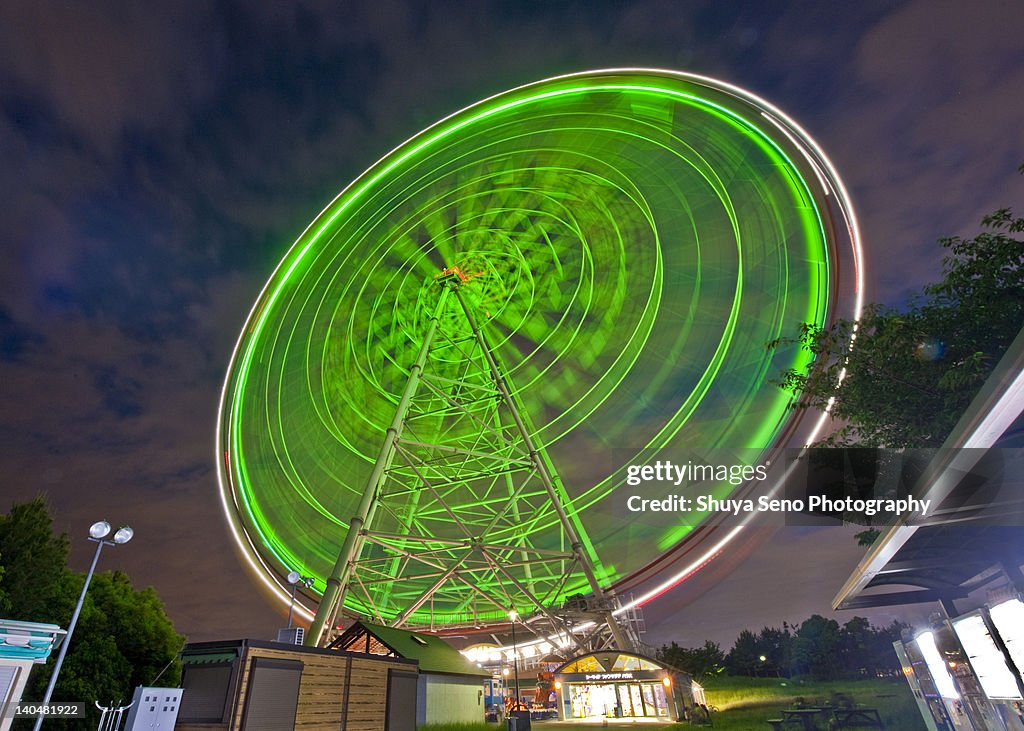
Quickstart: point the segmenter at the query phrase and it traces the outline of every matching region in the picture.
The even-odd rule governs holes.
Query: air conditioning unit
[[[301,627],[288,628],[278,629],[277,642],[286,644],[303,645],[305,630]]]

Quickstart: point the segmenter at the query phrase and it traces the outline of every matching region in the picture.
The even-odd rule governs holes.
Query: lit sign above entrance
[[[646,680],[658,680],[664,675],[664,671],[652,670],[639,670],[635,671],[586,673],[568,673],[556,675],[556,679],[563,683],[631,681]]]

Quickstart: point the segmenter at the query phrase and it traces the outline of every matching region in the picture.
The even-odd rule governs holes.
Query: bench
[[[851,709],[834,709],[832,718],[829,725],[833,729],[872,728],[884,729],[884,725],[877,709],[863,708],[855,708]]]

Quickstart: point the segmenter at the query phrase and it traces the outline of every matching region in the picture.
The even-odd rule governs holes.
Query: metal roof
[[[351,643],[354,638],[367,632],[401,658],[416,660],[421,672],[466,675],[489,677],[492,673],[477,666],[444,640],[435,635],[388,627],[361,621],[357,621],[331,643],[330,648],[341,648]]]
[[[913,494],[932,501],[933,509],[927,520],[905,515],[879,537],[833,600],[834,609],[849,609],[957,599],[998,579],[1007,577],[1020,591],[1024,591],[1024,578],[1020,570],[1024,555],[1024,449],[992,449],[1003,435],[1014,431],[1024,409],[1024,333],[1022,329],[924,473]],[[898,592],[891,589],[896,586],[906,587]]]

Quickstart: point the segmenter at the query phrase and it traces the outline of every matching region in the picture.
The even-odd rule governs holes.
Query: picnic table
[[[829,726],[834,729],[863,728],[884,728],[878,709],[872,708],[838,708],[833,710],[833,716]]]
[[[799,729],[803,731],[818,731],[816,718],[825,713],[825,709],[814,707],[785,709],[781,711],[782,719],[768,719],[767,723],[775,729]]]
[[[815,707],[804,708],[784,709],[782,712],[783,720],[787,722],[797,722],[798,728],[802,728],[805,731],[817,731],[816,717],[824,713],[823,709]]]

